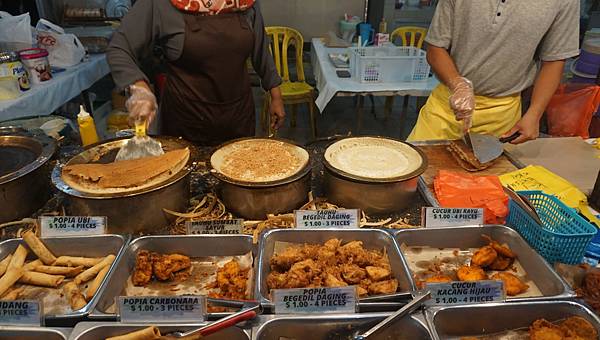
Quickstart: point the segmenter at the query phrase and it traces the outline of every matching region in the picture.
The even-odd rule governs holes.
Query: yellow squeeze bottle
[[[80,112],[77,117],[81,139],[82,141],[82,145],[85,146],[96,143],[99,141],[95,125],[93,118],[89,113],[85,111],[84,107],[81,104],[80,108]]]

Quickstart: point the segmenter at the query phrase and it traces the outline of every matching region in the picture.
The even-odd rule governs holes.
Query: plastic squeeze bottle
[[[85,111],[84,107],[81,104],[80,111],[77,117],[81,139],[82,141],[82,145],[85,146],[96,143],[99,141],[95,125],[93,118],[89,113]]]

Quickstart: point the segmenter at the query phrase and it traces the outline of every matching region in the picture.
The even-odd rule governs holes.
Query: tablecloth
[[[97,55],[91,55],[88,59],[81,63],[62,72],[53,74],[53,79],[45,83],[39,85],[35,85],[20,97],[16,99],[7,101],[0,101],[0,121],[4,121],[23,117],[27,117],[49,115],[65,103],[78,95],[83,91],[88,89],[96,82],[111,72],[104,53]]]
[[[347,48],[326,48],[320,38],[312,38],[312,52],[311,59],[318,91],[319,95],[316,101],[316,105],[322,113],[331,99],[339,93],[369,94],[390,96],[397,95],[402,96],[406,95],[413,96],[428,96],[434,88],[440,82],[434,77],[430,77],[427,81],[415,82],[381,83],[376,84],[362,83],[351,78],[339,78],[336,73],[336,69],[329,59],[329,54],[346,53]]]

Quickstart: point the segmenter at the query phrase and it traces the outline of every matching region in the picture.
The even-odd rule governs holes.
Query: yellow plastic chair
[[[284,105],[291,105],[291,126],[295,128],[296,122],[296,111],[299,104],[308,104],[312,134],[312,138],[316,138],[315,102],[314,104],[315,92],[313,87],[306,83],[305,78],[303,64],[303,47],[304,41],[302,35],[297,30],[287,27],[272,26],[266,27],[266,31],[271,41],[270,50],[273,56],[277,70],[283,81],[281,88]],[[270,97],[266,92],[261,115],[261,124],[265,130],[271,133],[268,109],[270,102]],[[296,79],[291,81],[288,62],[288,51],[291,45],[295,47]]]
[[[411,46],[419,48],[422,48],[428,30],[426,28],[411,26],[406,26],[397,28],[391,33],[390,40],[394,44],[400,37],[400,46]],[[393,105],[394,99],[393,95],[386,98],[385,107],[385,114],[387,118],[391,112]],[[408,107],[409,96],[404,96],[403,112],[406,112]]]

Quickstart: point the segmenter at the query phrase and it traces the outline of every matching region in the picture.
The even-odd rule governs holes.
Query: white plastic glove
[[[450,94],[449,100],[450,106],[453,110],[457,120],[464,120],[464,125],[467,130],[471,127],[472,116],[475,108],[475,102],[473,86],[470,80],[463,77],[457,77],[451,81],[450,86],[451,96]]]
[[[145,87],[136,85],[129,86],[130,96],[127,100],[125,105],[129,113],[129,117],[131,121],[146,121],[148,125],[155,117],[158,106],[155,95]]]

